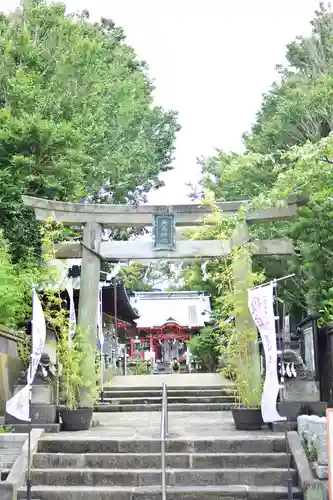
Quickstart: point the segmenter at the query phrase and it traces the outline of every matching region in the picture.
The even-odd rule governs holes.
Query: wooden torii
[[[175,242],[175,227],[190,227],[202,224],[202,218],[211,212],[211,207],[199,204],[191,204],[162,206],[142,205],[135,207],[130,205],[88,204],[70,203],[23,196],[23,203],[34,210],[37,220],[43,221],[52,217],[66,226],[83,226],[83,241],[62,243],[57,248],[56,257],[60,259],[82,258],[81,279],[78,322],[81,329],[88,332],[91,344],[96,347],[96,318],[100,272],[100,260],[125,260],[178,259],[183,260],[199,258],[212,258],[230,253],[233,247],[249,242],[248,224],[254,223],[287,219],[297,215],[297,200],[291,200],[286,206],[252,210],[247,200],[240,201],[220,202],[216,204],[225,217],[235,216],[241,206],[245,211],[244,222],[236,226],[231,241],[204,240],[200,241],[183,240]],[[102,242],[102,228],[148,227],[153,226],[154,245],[146,241]],[[285,255],[293,253],[293,245],[290,239],[275,239],[250,242],[253,255]],[[251,258],[245,252],[243,258],[234,263],[233,269],[234,287],[237,294],[242,295],[247,304],[247,291],[246,278],[252,270]],[[260,374],[259,352],[256,337],[255,335],[249,349],[251,359],[247,361],[253,366],[254,385],[259,382]],[[251,314],[247,311],[236,316],[236,326],[238,331],[243,331],[253,324]],[[87,376],[90,380],[94,380],[94,363],[86,359]]]

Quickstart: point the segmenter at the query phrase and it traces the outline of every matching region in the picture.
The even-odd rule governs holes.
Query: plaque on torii
[[[252,210],[246,200],[240,201],[220,202],[216,204],[225,217],[235,216],[240,207],[245,208],[243,224],[235,229],[232,240],[202,240],[198,241],[184,240],[176,241],[176,222],[178,227],[188,227],[201,225],[204,216],[212,212],[210,206],[199,204],[189,204],[170,206],[159,206],[141,205],[137,207],[126,205],[89,204],[71,203],[48,200],[23,195],[23,203],[34,210],[37,219],[43,221],[52,217],[66,226],[83,226],[83,242],[67,242],[56,246],[56,257],[61,259],[82,258],[78,323],[81,330],[89,332],[90,343],[95,347],[96,341],[97,319],[96,321],[100,271],[100,260],[125,261],[133,260],[144,261],[155,259],[178,259],[183,261],[188,259],[203,258],[207,259],[229,254],[234,246],[249,242],[248,224],[269,221],[288,219],[297,214],[297,200],[291,200],[286,206]],[[147,227],[153,226],[153,244],[144,240],[129,241],[101,242],[102,228]],[[257,255],[285,255],[293,253],[293,245],[290,239],[276,239],[251,242],[251,253]],[[247,289],[243,290],[244,274],[251,270],[251,259],[246,257],[243,263],[236,266],[234,270],[234,287],[242,293],[247,293]],[[95,380],[95,364],[86,358],[84,370],[91,381]],[[252,321],[250,314],[235,319],[237,328],[247,328]],[[254,347],[252,356],[256,357],[256,351]]]
[[[153,249],[156,251],[176,251],[176,227],[175,218],[174,214],[153,214],[152,225],[152,233]]]

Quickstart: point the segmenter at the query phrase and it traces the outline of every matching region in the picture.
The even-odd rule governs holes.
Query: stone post
[[[98,253],[100,252],[101,234],[101,225],[97,223],[94,222],[85,224],[83,234],[82,263],[81,267],[80,288],[79,308],[78,315],[78,324],[81,331],[87,333],[94,354],[96,349],[97,327],[97,315],[98,299],[100,276],[100,260],[98,256],[88,249],[89,248]],[[87,381],[87,388],[96,383],[95,364],[95,358],[93,354],[92,358],[87,356],[84,360],[83,372]],[[94,403],[91,389],[82,395],[81,406],[91,407]]]
[[[255,397],[256,394],[261,393],[261,385],[260,362],[257,331],[248,308],[248,290],[252,285],[251,279],[252,267],[252,262],[248,247],[243,249],[240,246],[233,258],[232,266],[235,301],[235,320],[236,332],[239,337],[246,336],[248,340],[247,350],[245,349],[243,355],[240,353],[239,365],[243,375],[243,379],[248,382],[248,392],[251,400],[251,393]],[[249,238],[247,222],[245,221],[237,225],[233,233],[232,240],[232,248],[237,247],[248,242]]]

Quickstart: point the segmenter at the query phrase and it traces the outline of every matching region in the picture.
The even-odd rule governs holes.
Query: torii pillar
[[[34,209],[37,220],[46,220],[51,217],[65,225],[78,226],[83,227],[83,240],[80,244],[82,261],[80,281],[80,292],[78,318],[78,328],[84,333],[88,334],[88,340],[91,346],[91,356],[86,356],[83,360],[83,371],[86,382],[86,389],[81,392],[80,399],[80,405],[86,407],[92,407],[95,401],[96,376],[95,369],[95,356],[97,341],[97,315],[100,277],[101,259],[100,253],[102,226],[101,222],[96,222],[93,214],[84,213],[82,209],[82,205],[78,205],[34,198],[23,196],[23,203],[27,206]]]
[[[97,314],[101,265],[99,256],[102,230],[102,226],[95,222],[89,222],[84,225],[83,233],[82,262],[80,280],[80,290],[78,320],[78,326],[81,331],[87,333],[92,352],[95,353],[96,348],[97,326]],[[91,359],[88,355],[83,361],[83,372],[87,381],[93,384],[96,379],[95,368],[95,358]],[[86,407],[93,407],[94,399],[94,394],[87,383],[87,390],[82,393],[82,397],[81,404]]]
[[[235,315],[236,337],[241,345],[244,345],[244,350],[239,349],[239,356],[237,369],[241,372],[243,380],[248,383],[247,393],[253,396],[254,404],[258,399],[258,395],[261,395],[261,383],[260,362],[258,338],[257,330],[248,307],[248,289],[252,288],[253,284],[251,281],[252,271],[252,261],[249,249],[244,246],[249,240],[249,234],[247,221],[237,224],[233,232],[232,239],[232,247],[236,248],[235,253],[232,258],[232,266],[235,306]]]

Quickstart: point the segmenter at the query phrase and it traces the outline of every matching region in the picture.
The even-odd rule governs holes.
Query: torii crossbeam
[[[23,195],[24,204],[33,209],[38,220],[46,220],[51,217],[65,225],[76,226],[84,226],[82,244],[75,242],[63,243],[57,247],[57,258],[65,259],[82,256],[81,282],[78,323],[81,329],[88,332],[91,344],[96,347],[96,318],[100,270],[100,259],[125,261],[132,260],[173,259],[213,258],[230,253],[233,245],[239,245],[249,241],[248,224],[269,221],[288,219],[297,214],[297,200],[291,200],[286,206],[252,210],[247,200],[240,201],[220,202],[216,205],[226,217],[234,216],[241,207],[245,208],[244,223],[235,229],[232,241],[196,241],[184,240],[173,243],[169,241],[166,247],[162,245],[154,248],[146,241],[112,242],[101,242],[102,228],[109,228],[154,226],[155,220],[159,217],[161,221],[160,231],[165,230],[164,237],[168,240],[174,236],[173,223],[180,227],[188,227],[201,225],[203,217],[212,212],[208,205],[190,204],[161,206],[143,205],[136,207],[128,205],[90,204],[69,203],[43,199]],[[287,239],[253,241],[253,255],[284,255],[293,253],[292,242]],[[247,304],[247,291],[244,285],[244,278],[251,270],[251,259],[247,256],[244,261],[234,265],[234,284],[236,292],[244,294],[244,298]],[[254,379],[260,380],[259,352],[254,342],[250,349],[252,359],[248,363],[253,363]],[[253,322],[249,313],[235,320],[237,329],[248,329]],[[87,376],[92,380],[95,376],[93,362],[85,359]],[[173,222],[167,221],[168,217],[173,218]]]

